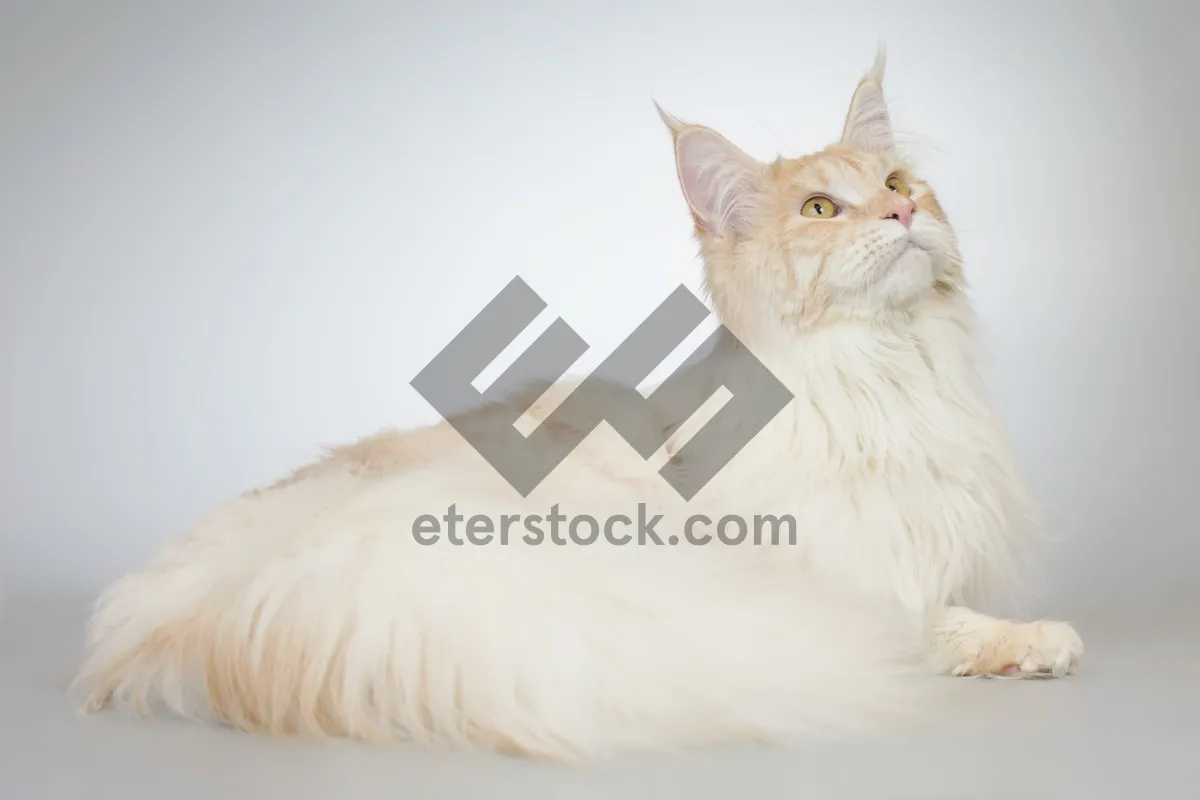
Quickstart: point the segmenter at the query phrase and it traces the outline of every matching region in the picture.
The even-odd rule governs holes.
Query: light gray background
[[[79,787],[101,778],[82,764],[108,763],[104,778],[173,794],[171,775],[220,773],[206,761],[248,763],[243,787],[276,785],[290,768],[325,763],[234,737],[194,740],[172,727],[168,736],[116,721],[75,720],[56,688],[77,657],[83,601],[215,503],[286,472],[327,444],[435,418],[407,381],[516,273],[551,304],[511,354],[560,315],[594,346],[578,367],[591,367],[680,282],[699,287],[699,268],[666,134],[650,102],[716,128],[758,157],[809,152],[835,139],[851,92],[882,37],[890,49],[887,89],[894,116],[957,226],[992,360],[988,374],[1059,544],[1047,553],[1045,612],[1093,622],[1105,684],[1033,689],[997,706],[999,737],[1031,747],[1003,761],[978,751],[940,773],[983,796],[1053,757],[1031,731],[1053,724],[1083,734],[1109,723],[1134,729],[1141,708],[1180,709],[1158,677],[1113,706],[1073,706],[1145,673],[1143,655],[1161,669],[1194,661],[1197,562],[1200,378],[1200,266],[1194,238],[1200,211],[1199,17],[1194,3],[1136,2],[484,3],[228,2],[5,2],[0,8],[0,580],[8,594],[0,658],[20,680],[7,682],[9,760],[29,795]],[[747,764],[761,791],[804,785],[807,774],[880,781],[871,797],[924,785],[922,761],[885,748],[871,757],[910,765],[903,781],[823,757],[774,780]],[[610,785],[697,792],[750,784],[661,765]],[[1083,743],[1062,786],[1102,796],[1117,783],[1078,776],[1113,763]],[[1181,735],[1161,720],[1144,726],[1145,757],[1172,764]],[[59,741],[75,743],[41,773],[21,753]],[[1050,692],[1057,720],[1013,721]],[[518,795],[532,774],[506,765],[494,777]],[[293,771],[293,797],[338,788]],[[263,751],[291,767],[259,775],[251,766]],[[606,791],[553,784],[572,796],[606,796]],[[406,754],[404,778],[429,761]],[[144,758],[169,762],[157,780]],[[942,796],[936,782],[910,796]],[[1151,635],[1150,654],[1130,648]]]

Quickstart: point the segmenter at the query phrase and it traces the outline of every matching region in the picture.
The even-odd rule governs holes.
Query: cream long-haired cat
[[[855,90],[839,143],[811,156],[759,164],[712,130],[663,115],[673,137],[678,175],[701,245],[707,286],[722,323],[784,383],[795,398],[694,498],[684,502],[657,471],[703,423],[646,416],[645,422],[674,433],[657,457],[647,461],[603,424],[527,497],[520,496],[449,424],[384,434],[345,446],[271,487],[243,495],[211,513],[143,570],[122,578],[101,597],[90,623],[88,656],[75,684],[91,711],[109,704],[175,713],[269,734],[328,734],[372,740],[462,744],[567,760],[592,758],[618,749],[757,740],[859,728],[919,711],[950,675],[1067,675],[1082,656],[1081,639],[1065,622],[1005,622],[970,609],[983,589],[1006,577],[1031,544],[1032,510],[975,365],[972,326],[954,234],[932,190],[897,153],[883,95],[883,53]],[[710,535],[708,545],[562,544],[517,533],[485,545],[421,544],[412,533],[419,516],[443,517],[452,505],[461,518],[540,515],[649,518],[658,539],[681,538],[685,519],[791,515],[796,541],[728,543]],[[569,383],[518,400],[539,421],[569,392]],[[472,413],[485,426],[493,408]]]

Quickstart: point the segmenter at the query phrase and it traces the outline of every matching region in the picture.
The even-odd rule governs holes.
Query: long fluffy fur
[[[920,713],[945,686],[926,681],[928,621],[942,608],[971,601],[1028,550],[1031,508],[975,367],[972,325],[952,232],[929,187],[909,175],[919,219],[911,234],[920,251],[889,255],[898,231],[872,208],[895,199],[878,193],[870,175],[904,167],[893,155],[836,147],[807,159],[748,167],[743,153],[729,153],[738,169],[723,169],[707,147],[701,177],[738,174],[737,184],[684,188],[697,219],[711,213],[717,224],[699,231],[708,287],[721,318],[797,396],[692,503],[683,503],[627,444],[602,426],[528,498],[521,499],[445,424],[411,432],[391,432],[345,447],[274,486],[235,499],[203,520],[144,569],[119,580],[100,599],[89,627],[89,655],[76,683],[90,709],[115,704],[176,713],[276,735],[307,733],[478,746],[570,761],[622,749],[785,738],[802,733],[856,729]],[[793,514],[799,523],[797,545],[679,547],[526,545],[516,535],[508,546],[420,545],[410,535],[413,519],[456,505],[461,515],[544,514],[556,503],[563,514],[636,515],[639,502],[664,516],[660,534],[678,533],[685,514]],[[831,226],[796,218],[797,189],[814,181],[856,196],[863,215]],[[728,232],[728,209],[737,206],[749,233]],[[557,386],[531,412],[541,418],[564,392]],[[690,127],[666,116],[677,143]],[[669,452],[692,433],[695,421],[681,427]]]

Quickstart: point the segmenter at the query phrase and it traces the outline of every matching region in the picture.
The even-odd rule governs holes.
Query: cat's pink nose
[[[909,197],[895,197],[888,205],[881,216],[884,219],[895,219],[905,226],[906,229],[911,228],[913,216],[916,210],[916,205]]]

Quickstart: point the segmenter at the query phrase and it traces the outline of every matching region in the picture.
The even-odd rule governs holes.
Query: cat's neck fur
[[[1011,531],[1011,538],[1030,533],[1033,509],[976,366],[976,350],[970,311],[963,296],[933,292],[904,313],[868,320],[844,319],[774,343],[758,341],[754,353],[795,397],[704,491],[715,506],[742,508],[746,513],[797,514],[817,529],[828,525],[820,515],[838,501],[846,504],[841,520],[853,519],[856,497],[892,497],[910,526],[946,546],[974,548],[980,556],[970,561],[970,575],[942,575],[900,591],[913,606],[941,603],[965,586],[986,585],[985,573],[1010,573],[1009,554],[998,549],[999,531]],[[971,508],[986,509],[973,524],[945,531],[946,504],[965,494],[973,497]],[[813,543],[816,550],[801,548],[807,557],[842,557],[842,551]],[[724,353],[748,346],[731,337]],[[741,360],[725,358],[722,367],[736,370]],[[883,529],[860,532],[863,537],[885,536]],[[813,511],[812,497],[823,497],[820,513]],[[929,504],[914,506],[915,498],[933,498]],[[827,532],[834,537],[852,535],[849,530]],[[918,585],[931,588],[928,597],[916,590]]]
[[[973,313],[960,293],[946,295],[932,289],[929,294],[906,308],[857,317],[847,316],[830,319],[801,331],[779,331],[771,335],[743,336],[733,329],[710,357],[721,363],[735,363],[730,356],[742,348],[749,350],[795,395],[808,394],[815,384],[832,379],[846,387],[863,380],[874,384],[879,378],[913,379],[922,383],[969,382],[978,391],[976,365],[978,354]]]

